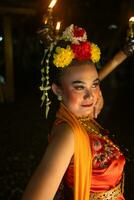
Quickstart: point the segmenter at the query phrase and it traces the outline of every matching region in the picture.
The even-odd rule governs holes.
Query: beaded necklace
[[[111,146],[112,146],[122,154],[117,146],[109,139],[108,138],[108,137],[104,135],[100,132],[100,130],[105,130],[103,129],[105,128],[103,128],[94,120],[92,120],[87,117],[85,118],[78,118],[79,121],[84,128],[90,133],[92,133],[99,136],[99,137],[103,139]],[[95,129],[98,129],[99,131],[96,130],[93,128],[92,129],[91,125],[95,125],[93,126],[97,128]],[[87,124],[89,123],[90,125]]]

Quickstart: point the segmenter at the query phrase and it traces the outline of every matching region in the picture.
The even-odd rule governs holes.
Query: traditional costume
[[[57,115],[57,119],[54,125],[58,125],[65,122],[69,124],[72,129],[74,134],[75,146],[75,151],[70,163],[67,169],[61,184],[58,190],[56,200],[90,200],[124,200],[123,194],[124,188],[124,181],[123,172],[125,161],[125,159],[123,155],[120,151],[118,147],[114,145],[114,143],[108,138],[107,131],[102,128],[99,124],[93,121],[88,124],[89,119],[76,118],[62,103]],[[92,122],[92,127],[96,127],[96,130],[90,127]]]
[[[56,200],[90,200],[123,200],[123,172],[125,161],[123,154],[119,150],[108,137],[105,130],[103,129],[94,121],[87,119],[78,118],[71,113],[65,105],[61,103],[60,109],[57,113],[57,118],[55,124],[57,126],[61,123],[67,123],[73,131],[74,135],[74,155],[68,167],[58,191],[56,198]],[[43,93],[42,96],[42,102],[46,101],[46,117],[49,110],[50,102],[47,91],[51,89],[49,81],[49,71],[50,67],[60,71],[69,66],[75,59],[79,62],[84,61],[91,61],[92,63],[96,63],[99,61],[101,53],[99,47],[95,44],[87,40],[87,35],[85,29],[72,25],[66,28],[61,37],[57,37],[55,41],[53,41],[48,49],[46,49],[42,64],[42,70],[41,68],[42,78],[42,84],[40,88]]]

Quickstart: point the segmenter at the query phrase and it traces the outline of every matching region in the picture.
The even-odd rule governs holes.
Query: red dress
[[[89,137],[91,146],[92,156],[92,170],[91,185],[90,192],[104,192],[113,188],[121,181],[123,175],[123,171],[125,162],[125,159],[123,155],[120,151],[111,141],[92,133],[89,133]],[[71,161],[67,169],[62,182],[57,193],[57,196],[56,200],[63,200],[61,199],[69,200],[73,200],[74,177],[74,158],[72,157]],[[118,200],[124,200],[124,198],[122,194],[121,196],[116,199]]]

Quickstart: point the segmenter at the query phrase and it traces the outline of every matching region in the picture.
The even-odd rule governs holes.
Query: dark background
[[[42,1],[36,0],[0,0],[0,5],[8,6],[31,7],[37,10],[37,16],[12,15],[12,31],[13,39],[14,61],[15,85],[15,98],[14,102],[10,103],[5,100],[4,103],[0,103],[0,200],[19,200],[29,179],[39,162],[45,150],[47,142],[47,134],[49,130],[45,119],[45,115],[40,107],[40,92],[38,88],[40,85],[40,63],[42,52],[37,36],[37,31],[40,25],[42,14],[45,12],[50,1],[46,0]],[[72,23],[76,24],[83,27],[87,30],[89,38],[100,46],[102,53],[102,58],[100,64],[100,69],[109,60],[110,60],[115,53],[122,48],[125,40],[128,23],[129,18],[134,15],[134,2],[131,0],[71,0],[59,0],[54,8],[53,13],[55,21],[62,20],[62,29]],[[104,79],[101,85],[105,101],[105,106],[100,115],[98,120],[115,135],[114,140],[119,144],[127,159],[125,189],[125,196],[127,200],[134,200],[134,186],[133,182],[134,178],[134,133],[133,129],[134,119],[133,115],[134,111],[134,60],[132,55],[126,59],[117,69]],[[6,79],[5,74],[4,61],[3,42],[0,42],[0,74]],[[0,34],[3,35],[2,20],[2,15],[0,15]]]

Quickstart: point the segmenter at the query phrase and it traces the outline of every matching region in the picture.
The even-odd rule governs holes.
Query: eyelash
[[[100,82],[97,82],[93,84],[92,87],[93,88],[95,88],[100,85]]]
[[[82,90],[86,87],[82,86],[75,86],[74,88],[77,90]]]
[[[75,86],[74,88],[77,90],[84,90],[85,88],[85,86]],[[93,84],[92,87],[92,88],[96,89],[94,88],[98,88],[96,87],[100,85],[100,82],[97,82]]]

